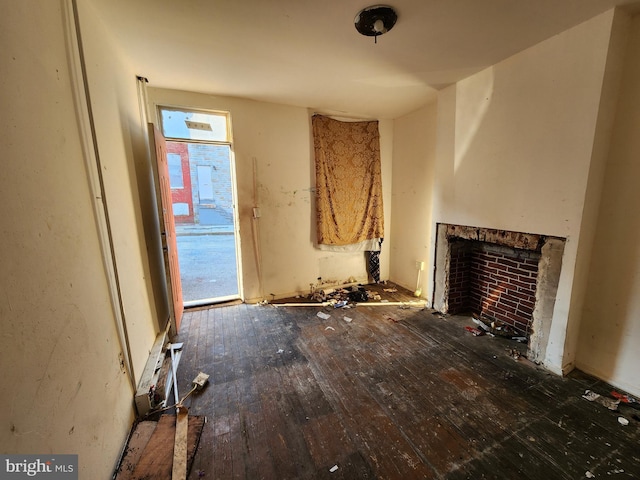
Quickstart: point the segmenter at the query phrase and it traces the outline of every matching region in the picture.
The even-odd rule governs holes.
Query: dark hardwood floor
[[[441,317],[423,309],[386,306],[339,309],[315,307],[283,307],[239,305],[186,312],[177,341],[185,342],[179,370],[180,392],[187,392],[199,370],[211,375],[208,387],[187,400],[192,414],[208,417],[189,479],[330,479],[531,479],[640,478],[639,411],[621,407],[616,413],[581,397],[587,388],[607,396],[612,388],[578,371],[563,379],[509,356],[509,349],[525,350],[524,345],[503,338],[473,337],[463,326],[472,324],[467,317]],[[407,292],[395,294],[391,300],[410,299]],[[617,420],[624,415],[631,423],[623,427]],[[321,311],[330,315],[327,320],[316,316]]]

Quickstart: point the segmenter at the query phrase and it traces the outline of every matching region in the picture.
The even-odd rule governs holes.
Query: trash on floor
[[[620,393],[616,391],[612,391],[611,396],[617,399],[622,403],[626,404],[633,408],[640,409],[640,401],[629,395]]]
[[[467,327],[466,325],[465,330],[471,333],[475,336],[480,336],[484,335],[484,332],[482,330],[468,326]]]
[[[383,298],[384,293],[388,293],[392,294],[401,291],[397,288],[389,288],[379,289],[378,285],[370,286],[371,289],[367,289],[367,285],[363,285],[358,283],[348,283],[340,285],[336,285],[331,283],[320,283],[316,284],[311,284],[311,289],[306,302],[300,302],[274,303],[270,305],[274,307],[332,307],[336,309],[341,308],[347,309],[356,307],[360,305],[373,306],[397,306],[403,309],[415,308],[422,309],[426,308],[427,304],[426,300],[396,301],[392,297],[391,299]]]
[[[487,332],[491,331],[491,328],[480,319],[476,317],[472,317],[472,321],[477,324],[480,328],[486,332]]]
[[[590,390],[586,390],[582,397],[583,398],[591,402],[595,402],[600,404],[613,411],[617,410],[620,400],[615,400],[610,398],[604,397]]]
[[[624,417],[618,417],[618,422],[623,426],[625,426],[629,425],[629,420],[628,420]]]
[[[359,288],[350,290],[347,293],[348,300],[352,302],[367,302],[369,299],[369,297],[364,289],[365,288]]]
[[[324,329],[326,330],[330,330],[335,331],[335,328],[331,326],[328,326]]]
[[[480,330],[491,336],[498,336],[517,341],[521,343],[528,343],[528,338],[525,332],[523,332],[511,325],[505,324],[496,319],[484,314],[481,316],[474,314],[472,317],[472,321],[478,326]]]
[[[344,315],[343,320],[348,323],[352,322],[352,318],[345,316]]]
[[[508,353],[513,359],[517,361],[521,358],[522,354],[516,349],[508,349]]]
[[[330,315],[325,313],[321,311],[319,312],[317,312],[317,316],[322,319],[329,319],[330,317]]]
[[[338,465],[335,465],[328,470],[332,473],[333,473],[339,469]]]

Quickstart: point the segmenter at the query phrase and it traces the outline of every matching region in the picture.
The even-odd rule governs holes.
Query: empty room
[[[0,478],[32,478],[52,472],[60,478],[433,479],[640,478],[640,192],[636,181],[640,172],[640,4],[631,0],[450,1],[400,0],[381,5],[352,1],[2,0],[1,112],[3,163],[0,210],[3,220],[0,311],[4,349],[0,369],[5,389],[0,410]]]

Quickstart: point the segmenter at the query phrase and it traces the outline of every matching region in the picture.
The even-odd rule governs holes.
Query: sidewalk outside
[[[176,232],[180,272],[184,302],[191,302],[235,295],[239,292],[234,233],[232,225],[220,225],[176,224]]]
[[[233,225],[213,225],[191,224],[175,224],[176,236],[187,235],[197,235],[226,234],[233,234]]]

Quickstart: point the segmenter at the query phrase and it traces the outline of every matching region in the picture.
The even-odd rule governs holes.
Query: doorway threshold
[[[222,306],[233,305],[242,303],[242,299],[237,295],[226,296],[188,301],[184,301],[184,308],[186,309],[209,308],[207,307]]]

